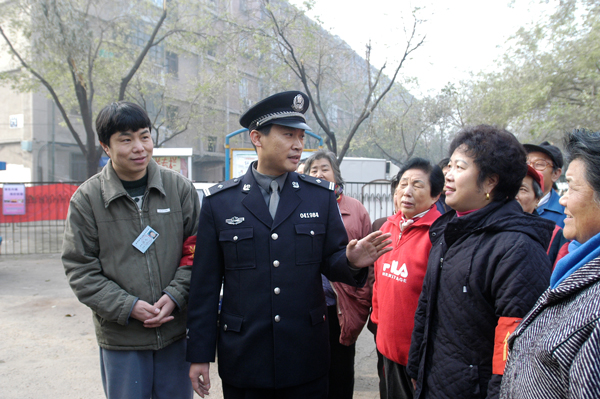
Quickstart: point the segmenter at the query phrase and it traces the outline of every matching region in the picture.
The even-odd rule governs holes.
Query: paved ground
[[[98,363],[98,350],[93,329],[90,310],[76,300],[66,281],[59,254],[42,255],[0,255],[0,302],[3,306],[0,312],[0,388],[0,399],[27,399],[31,398],[62,399],[99,399],[104,397],[101,384]],[[378,399],[375,346],[372,335],[365,329],[357,342],[355,399]],[[216,374],[216,365],[211,365],[213,372],[211,398],[221,399],[220,382]]]

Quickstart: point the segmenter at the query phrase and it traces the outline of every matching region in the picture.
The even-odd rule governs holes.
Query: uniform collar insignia
[[[298,182],[295,181],[293,182],[292,183],[293,188],[298,189],[299,187],[299,186]]]
[[[251,187],[251,185],[249,184],[244,184],[243,189],[243,191],[249,191]]]
[[[239,217],[235,216],[229,219],[226,219],[226,223],[232,225],[237,225],[243,222],[246,219],[243,217]]]

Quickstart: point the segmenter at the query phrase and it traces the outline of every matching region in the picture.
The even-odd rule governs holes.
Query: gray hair
[[[585,178],[594,191],[594,199],[599,206],[600,204],[600,132],[594,132],[584,129],[575,129],[572,133],[568,133],[564,140],[568,160],[571,162],[578,159],[582,161],[585,166]]]
[[[540,186],[536,180],[532,179],[532,186],[535,198],[539,200],[540,199],[544,196],[543,190]]]
[[[336,157],[333,152],[323,150],[319,150],[312,155],[306,160],[304,172],[306,174],[310,174],[310,170],[313,162],[317,160],[324,159],[328,160],[332,168],[334,175],[335,183],[340,186],[344,186],[344,181],[342,177],[339,165]]]

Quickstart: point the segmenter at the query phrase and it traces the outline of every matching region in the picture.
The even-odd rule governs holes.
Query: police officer
[[[276,94],[257,103],[240,118],[240,124],[248,129],[258,157],[243,177],[226,181],[206,190],[200,217],[189,299],[187,360],[191,362],[190,377],[195,390],[202,398],[210,389],[209,362],[215,361],[215,348],[218,347],[219,369],[225,398],[326,398],[329,361],[327,310],[321,283],[321,272],[331,280],[361,286],[366,278],[366,267],[390,249],[387,235],[376,232],[359,241],[353,239],[348,245],[346,232],[335,200],[332,183],[294,172],[301,157],[305,130],[309,129],[304,115],[309,106],[309,98],[301,92],[291,91]],[[219,295],[223,281],[222,307],[219,314]]]

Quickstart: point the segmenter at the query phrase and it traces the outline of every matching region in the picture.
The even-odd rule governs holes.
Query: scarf
[[[341,201],[341,200],[343,193],[343,186],[336,183],[334,191],[338,205]]]
[[[553,290],[568,277],[584,265],[594,259],[600,256],[600,232],[582,244],[574,240],[569,246],[569,253],[557,262],[555,269],[551,276],[550,286]]]
[[[400,230],[399,239],[400,239],[404,230],[417,221],[429,212],[435,205],[435,202],[432,206],[423,212],[420,213],[409,219],[407,219],[403,214],[400,223]]]

